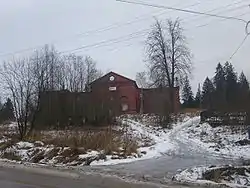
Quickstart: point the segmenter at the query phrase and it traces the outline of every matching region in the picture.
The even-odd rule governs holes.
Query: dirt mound
[[[235,142],[235,144],[241,146],[250,145],[250,140],[249,139],[246,139],[242,140]]]

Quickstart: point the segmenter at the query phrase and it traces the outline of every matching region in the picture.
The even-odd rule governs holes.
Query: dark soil
[[[203,173],[203,178],[206,180],[215,181],[213,182],[221,183],[222,179],[223,180],[229,181],[233,179],[233,175],[247,176],[246,173],[250,173],[250,168],[244,167],[232,167],[228,166],[228,167],[217,168],[206,171],[208,172]]]
[[[249,139],[246,139],[242,140],[235,142],[235,144],[241,146],[250,145],[250,140]]]

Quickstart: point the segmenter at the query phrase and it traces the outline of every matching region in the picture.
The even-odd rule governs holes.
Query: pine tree
[[[0,121],[9,121],[14,120],[14,111],[12,101],[8,98],[6,102],[4,104],[1,110],[0,111]]]
[[[224,68],[225,73],[226,87],[226,91],[225,93],[226,97],[227,109],[230,110],[234,110],[236,109],[238,104],[237,105],[237,100],[239,96],[238,93],[238,88],[237,75],[232,64],[228,62],[226,62]]]
[[[214,81],[215,89],[218,90],[223,90],[225,86],[225,73],[223,67],[219,62],[216,68],[215,76],[214,77]]]
[[[185,77],[184,81],[184,85],[182,90],[182,94],[183,104],[185,107],[192,107],[193,105],[194,99],[192,90],[190,84],[188,77]]]
[[[201,88],[199,83],[198,88],[195,99],[195,107],[199,108],[201,103]]]
[[[219,62],[218,65],[217,64],[215,75],[213,79],[214,84],[215,88],[214,98],[215,100],[215,108],[218,110],[224,110],[226,107],[226,85],[225,72],[223,67]]]
[[[1,96],[0,98],[0,109],[1,111],[3,104],[2,106]]]
[[[239,88],[240,90],[245,92],[249,92],[249,83],[244,73],[242,71],[239,77]]]
[[[246,77],[242,71],[241,74],[240,74],[238,83],[239,89],[239,98],[238,103],[241,111],[242,110],[246,110],[248,108],[249,96],[250,92],[249,87],[249,83]]]
[[[214,104],[213,97],[215,89],[213,84],[211,80],[207,77],[204,82],[202,89],[202,107],[208,109],[212,109],[214,108]]]

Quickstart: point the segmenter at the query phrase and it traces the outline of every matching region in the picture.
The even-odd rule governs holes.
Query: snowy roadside
[[[58,146],[46,143],[40,140],[21,142],[10,142],[9,138],[2,136],[0,143],[0,154],[1,158],[6,158],[12,160],[33,163],[46,165],[69,166],[96,165],[111,165],[123,163],[126,163],[158,157],[164,154],[173,152],[178,147],[171,141],[170,137],[171,129],[164,129],[161,127],[155,125],[152,121],[153,117],[148,116],[147,125],[138,122],[130,118],[125,118],[121,119],[121,125],[113,128],[115,132],[122,132],[126,134],[121,135],[122,139],[131,144],[127,146],[131,151],[129,154],[125,154],[125,147],[120,147],[115,151],[106,152],[102,150],[95,150],[63,146]],[[53,131],[49,133],[50,138],[56,134],[60,137],[67,133]],[[137,144],[136,149],[131,150],[129,147],[134,147],[132,140],[136,140]],[[11,124],[8,131],[14,132],[15,126]],[[155,126],[150,126],[151,122]]]
[[[140,160],[144,160],[152,158],[161,156],[161,155],[175,151],[177,146],[171,141],[169,136],[172,129],[163,129],[162,127],[156,126],[152,126],[143,124],[129,118],[127,118],[122,120],[122,125],[127,126],[128,132],[130,134],[137,138],[137,139],[141,141],[139,144],[138,152],[143,154],[141,157],[137,158],[123,159],[113,160],[107,159],[109,160],[103,160],[95,161],[90,165],[111,165],[123,163],[127,163],[136,161]]]
[[[246,127],[242,126],[223,126],[214,128],[206,123],[200,124],[200,117],[196,117],[176,127],[174,131],[172,132],[171,137],[178,142],[183,143],[192,151],[219,158],[224,159],[236,160],[241,162],[245,165],[241,166],[199,166],[184,170],[175,175],[173,179],[179,182],[192,183],[196,185],[218,187],[250,187],[250,168],[249,164],[250,154],[250,140],[247,139]]]
[[[228,126],[212,128],[208,123],[199,124],[200,120],[199,117],[195,117],[190,121],[181,125],[180,126],[176,135],[175,135],[178,140],[183,143],[187,143],[194,150],[200,151],[204,151],[210,154],[218,157],[236,159],[250,159],[250,142],[247,138],[247,133],[245,127],[241,127],[241,129],[236,126],[236,130],[232,131],[232,127],[226,127]]]
[[[220,166],[218,167],[212,166],[208,167],[196,167],[189,169],[187,169],[174,176],[173,180],[180,182],[191,183],[195,184],[212,186],[217,187],[221,187],[223,186],[235,188],[240,187],[250,187],[250,166]]]

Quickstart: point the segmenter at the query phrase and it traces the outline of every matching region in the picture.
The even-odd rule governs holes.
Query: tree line
[[[8,122],[13,121],[15,120],[14,111],[12,102],[10,98],[7,98],[6,102],[5,102],[2,104],[0,100],[0,123]]]
[[[227,62],[223,65],[218,62],[216,69],[214,77],[210,78],[207,77],[204,82],[202,88],[199,86],[195,98],[194,96],[188,78],[185,79],[185,81],[182,92],[183,106],[186,107],[194,107],[198,108],[200,107],[204,109],[222,111],[220,112],[245,111],[249,111],[250,98],[250,94],[249,83],[243,71],[239,74],[238,74],[232,64]]]
[[[77,56],[76,54],[63,55],[56,51],[54,47],[46,45],[45,47],[33,53],[29,56],[25,58],[19,58],[21,59],[13,58],[12,60],[3,62],[0,69],[1,84],[10,97],[12,102],[14,115],[17,121],[19,134],[21,139],[31,132],[34,128],[37,115],[41,109],[41,96],[43,92],[50,91],[67,90],[73,92],[82,92],[88,90],[89,84],[102,75],[101,71],[97,69],[95,61],[90,57]]]

